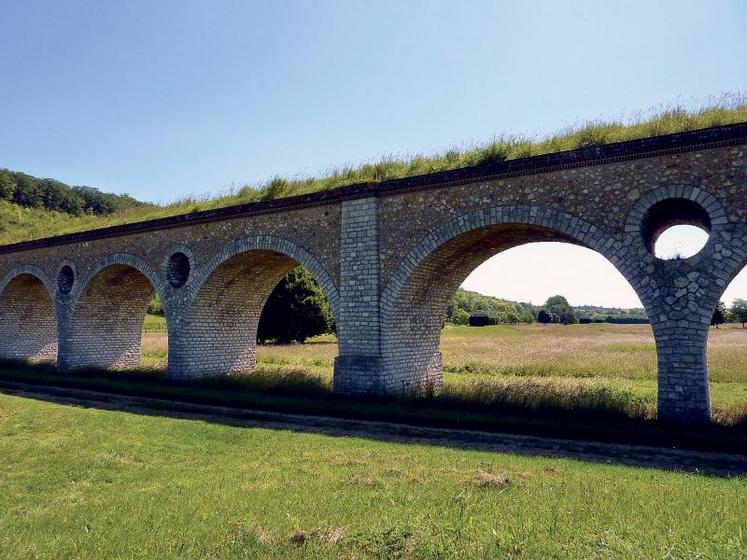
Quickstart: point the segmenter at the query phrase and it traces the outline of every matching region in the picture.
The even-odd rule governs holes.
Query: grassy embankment
[[[741,95],[731,96],[727,95],[699,109],[687,110],[679,107],[665,108],[629,121],[612,120],[596,121],[569,128],[543,139],[523,137],[500,137],[483,145],[452,149],[441,154],[404,157],[388,157],[377,162],[335,169],[323,176],[294,179],[275,178],[258,187],[247,185],[222,195],[210,195],[202,197],[187,197],[170,204],[135,208],[103,216],[86,215],[76,216],[37,209],[25,209],[0,200],[0,244],[4,244],[103,227],[263,200],[274,199],[330,189],[361,182],[374,182],[460,168],[478,164],[556,152],[588,145],[597,145],[747,121],[747,99]]]
[[[444,332],[442,343],[446,374],[443,390],[420,398],[396,400],[353,400],[332,395],[330,387],[337,346],[333,337],[322,337],[304,345],[262,346],[258,349],[258,369],[251,374],[184,385],[171,384],[162,378],[167,358],[167,341],[163,319],[151,316],[146,320],[143,357],[144,372],[94,372],[72,376],[60,376],[46,366],[7,366],[0,369],[0,378],[40,382],[202,402],[303,413],[372,418],[421,424],[476,428],[547,435],[724,449],[732,452],[747,447],[747,330],[736,327],[713,329],[710,341],[711,383],[716,426],[700,429],[669,428],[656,423],[656,360],[652,336],[648,325],[498,326],[481,328],[449,327]]]
[[[645,558],[742,560],[747,546],[744,513],[747,509],[747,478],[726,479],[556,459],[536,458],[260,429],[240,428],[202,422],[71,407],[0,395],[0,557],[16,559],[88,559],[117,558],[158,560],[175,558],[338,558],[361,559],[409,558],[636,559]]]

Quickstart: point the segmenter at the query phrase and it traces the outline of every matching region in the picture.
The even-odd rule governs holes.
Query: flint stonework
[[[496,253],[532,241],[559,241],[581,245],[602,254],[621,272],[639,296],[652,323],[658,355],[659,417],[668,421],[703,424],[711,419],[706,350],[711,314],[724,289],[747,262],[747,125],[741,124],[493,164],[376,184],[361,184],[325,192],[161,219],[0,247],[0,357],[15,359],[55,359],[61,372],[93,367],[128,368],[139,365],[142,320],[153,293],[160,295],[168,322],[169,346],[168,377],[178,380],[245,372],[254,368],[257,324],[267,297],[283,275],[299,263],[310,269],[333,307],[339,340],[339,355],[335,360],[334,391],[344,394],[398,394],[431,390],[442,384],[440,333],[448,299],[474,268]],[[695,257],[662,261],[651,254],[657,235],[670,225],[689,223],[710,231],[708,243]]]

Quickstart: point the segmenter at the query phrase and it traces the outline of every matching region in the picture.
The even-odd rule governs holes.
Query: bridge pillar
[[[663,421],[684,424],[708,424],[711,420],[711,407],[708,378],[707,353],[707,342],[712,315],[717,299],[710,288],[713,281],[713,273],[701,273],[685,262],[668,261],[668,274],[661,273],[653,275],[651,282],[655,296],[645,298],[650,302],[647,308],[656,341],[658,364],[658,418]]]
[[[342,202],[340,278],[340,298],[337,328],[340,355],[335,359],[334,391],[343,394],[380,394],[385,390],[381,374],[380,309],[379,207],[377,197]]]
[[[660,305],[651,318],[657,348],[658,368],[658,418],[664,421],[685,424],[705,424],[711,421],[711,405],[710,400],[706,349],[711,317],[713,311],[711,307],[691,305],[689,306],[675,303],[668,306]]]

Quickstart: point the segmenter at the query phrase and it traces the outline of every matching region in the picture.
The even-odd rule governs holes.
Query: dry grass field
[[[577,401],[604,400],[620,402],[632,415],[654,417],[656,408],[656,354],[651,328],[647,325],[592,324],[588,325],[502,325],[478,328],[447,326],[442,335],[442,350],[445,369],[444,390],[458,395],[473,394],[484,400],[488,392],[528,406],[561,401],[572,407]],[[718,329],[712,328],[709,340],[709,361],[711,390],[715,419],[727,425],[747,417],[747,330],[738,325],[725,325]],[[258,374],[283,376],[300,372],[318,378],[324,385],[331,382],[334,357],[338,354],[334,336],[323,336],[303,344],[260,346],[258,350]],[[145,367],[164,368],[167,360],[167,338],[157,322],[150,320],[144,336],[143,362]]]

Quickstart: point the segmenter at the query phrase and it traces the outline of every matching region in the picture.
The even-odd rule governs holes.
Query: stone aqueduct
[[[176,380],[228,374],[253,368],[257,324],[266,298],[283,275],[299,263],[311,271],[327,295],[336,317],[339,341],[334,378],[334,391],[349,394],[401,393],[440,383],[442,371],[439,349],[440,332],[448,298],[475,267],[498,252],[523,243],[552,240],[580,245],[601,253],[621,272],[638,294],[652,322],[658,354],[660,418],[680,422],[704,422],[710,419],[706,350],[710,318],[721,293],[747,262],[747,123],[486,165],[375,184],[361,184],[309,195],[190,214],[0,247],[0,357],[13,359],[56,358],[60,372],[92,367],[121,368],[138,365],[143,317],[154,291],[160,295],[168,321],[169,347],[168,375]],[[706,246],[692,258],[665,261],[656,259],[652,249],[658,234],[673,224],[695,224],[711,233]]]

